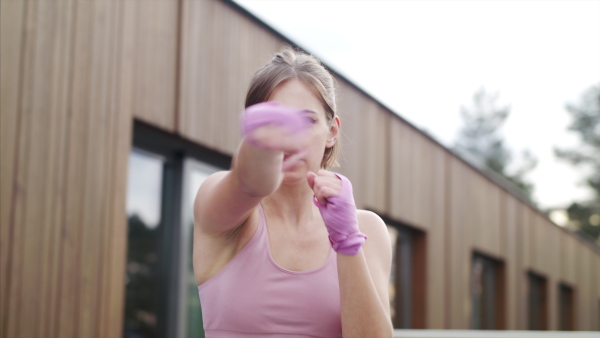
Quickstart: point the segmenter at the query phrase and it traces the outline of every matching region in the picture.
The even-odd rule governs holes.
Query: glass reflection
[[[135,150],[130,153],[129,164],[127,201],[126,208],[129,222],[128,229],[128,247],[126,271],[126,289],[124,331],[124,338],[151,338],[158,337],[159,290],[158,281],[159,267],[157,254],[158,250],[160,226],[164,159]]]
[[[210,166],[189,158],[186,162],[186,176],[185,183],[183,217],[182,217],[185,228],[183,241],[187,242],[186,255],[187,261],[184,270],[186,274],[184,277],[186,283],[185,287],[187,291],[185,295],[187,318],[187,337],[192,338],[204,337],[201,307],[198,294],[198,288],[195,278],[193,268],[193,231],[194,225],[193,206],[198,189],[207,177],[219,170],[218,168]]]

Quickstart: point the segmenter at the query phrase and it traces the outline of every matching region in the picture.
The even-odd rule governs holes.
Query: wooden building
[[[237,122],[250,76],[277,51],[290,42],[230,1],[168,0],[83,1],[1,0],[1,66],[0,337],[127,337],[134,333],[149,337],[192,337],[200,335],[201,320],[197,293],[191,273],[191,199],[202,179],[215,170],[226,169],[239,140]],[[395,248],[391,297],[395,327],[454,329],[487,328],[501,329],[600,330],[600,251],[555,224],[504,185],[473,167],[337,74],[339,88],[339,109],[346,138],[340,171],[353,181],[357,206],[378,212],[389,225]]]

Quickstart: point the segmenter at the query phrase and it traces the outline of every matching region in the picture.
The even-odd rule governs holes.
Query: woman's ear
[[[336,115],[333,119],[330,127],[329,128],[329,132],[326,143],[326,148],[330,148],[334,146],[339,136],[341,128],[341,122],[340,118]]]

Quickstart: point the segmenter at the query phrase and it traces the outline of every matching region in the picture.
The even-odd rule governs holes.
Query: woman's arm
[[[196,226],[203,233],[220,235],[228,232],[240,226],[249,216],[261,199],[275,191],[281,183],[286,163],[284,163],[284,153],[298,153],[304,146],[305,141],[300,132],[305,125],[300,115],[295,110],[269,102],[249,107],[246,111],[242,121],[245,136],[233,158],[231,170],[214,174],[203,183],[198,192],[194,204],[194,215]]]
[[[338,270],[341,304],[342,329],[344,337],[391,337],[393,332],[390,318],[388,288],[391,264],[391,246],[386,226],[379,216],[371,212],[356,211],[350,181],[341,175],[321,169],[318,173],[307,173],[308,184],[315,193],[315,203],[321,212],[332,246],[337,253]]]
[[[343,337],[392,337],[393,331],[390,316],[388,288],[392,257],[390,241],[386,226],[379,216],[371,212],[361,211],[357,213],[360,229],[368,238],[358,254],[354,256],[339,254],[337,259],[340,288],[342,323]]]

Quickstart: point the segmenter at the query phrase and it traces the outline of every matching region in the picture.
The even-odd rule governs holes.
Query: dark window
[[[545,278],[531,271],[528,274],[528,330],[547,330],[547,282]]]
[[[574,308],[575,310],[574,301],[574,293],[573,289],[569,286],[561,283],[558,288],[559,294],[559,330],[564,331],[570,331],[574,330]]]
[[[394,328],[424,328],[425,278],[425,259],[424,234],[404,226],[388,226],[393,248],[393,259],[390,278],[390,312]]]
[[[483,330],[495,330],[503,328],[504,297],[503,264],[496,260],[481,254],[475,253],[473,255],[471,274],[471,295],[472,305],[471,328]]]
[[[134,129],[134,142],[129,163],[127,213],[129,221],[128,254],[126,276],[124,331],[124,338],[192,337],[199,338],[204,336],[198,291],[192,268],[193,204],[197,190],[207,176],[229,166],[229,157],[212,152],[140,123],[136,122]]]
[[[169,254],[166,240],[169,236],[170,229],[166,215],[165,194],[169,192],[167,185],[171,180],[168,176],[172,175],[167,158],[140,150],[135,148],[130,154],[129,167],[127,200],[128,230],[128,243],[127,252],[124,333],[124,337],[159,337],[164,336],[166,325],[165,311],[168,292],[164,292],[167,284]]]

